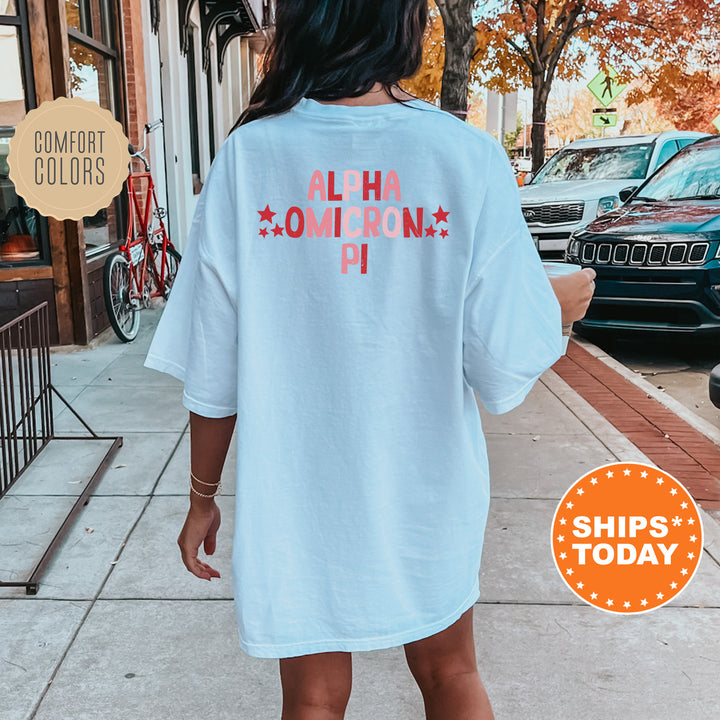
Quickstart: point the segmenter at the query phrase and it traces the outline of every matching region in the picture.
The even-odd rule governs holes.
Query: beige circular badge
[[[119,122],[115,120],[109,111],[92,102],[79,98],[62,98],[51,101],[45,101],[38,108],[31,110],[17,126],[14,136],[10,139],[8,160],[9,174],[17,193],[31,207],[43,214],[60,220],[67,219],[79,220],[85,216],[91,216],[107,206],[120,192],[129,172],[130,156],[127,139]]]

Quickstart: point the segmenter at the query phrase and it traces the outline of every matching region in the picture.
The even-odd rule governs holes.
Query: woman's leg
[[[493,720],[493,715],[488,697],[478,673],[473,634],[473,609],[471,606],[455,623],[435,635],[404,645],[409,668],[418,685],[423,696],[427,720]]]
[[[281,720],[342,720],[350,696],[352,677],[351,652],[326,652],[279,659],[279,667],[283,696]]]

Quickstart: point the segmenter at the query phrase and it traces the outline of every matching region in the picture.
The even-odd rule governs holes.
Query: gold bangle
[[[213,483],[209,483],[199,480],[193,473],[191,469],[190,473],[191,479],[192,479],[201,484],[211,486],[218,486],[221,484],[221,480],[216,481],[218,482]]]
[[[212,494],[204,494],[197,491],[192,485],[192,480],[190,486],[190,490],[196,494],[202,497],[214,497],[221,494],[221,490],[222,484],[219,482],[216,492]]]

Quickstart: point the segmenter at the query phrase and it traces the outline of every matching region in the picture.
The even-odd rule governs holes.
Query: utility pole
[[[504,148],[505,136],[505,94],[499,94],[498,111],[498,140]]]

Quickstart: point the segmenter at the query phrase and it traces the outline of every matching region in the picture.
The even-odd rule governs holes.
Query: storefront
[[[121,244],[127,230],[127,200],[125,190],[101,212],[78,221],[60,221],[31,210],[16,193],[8,174],[7,156],[9,140],[25,114],[43,102],[60,96],[79,97],[96,102],[113,114],[134,146],[142,146],[144,123],[163,117],[163,128],[152,135],[148,153],[161,204],[167,208],[166,224],[174,241],[181,248],[203,180],[216,151],[246,103],[255,80],[255,51],[262,51],[266,42],[266,29],[272,20],[272,5],[266,0],[50,0],[0,0],[0,225],[0,325],[42,301],[49,301],[52,344],[86,344],[108,326],[101,285],[105,258]]]

